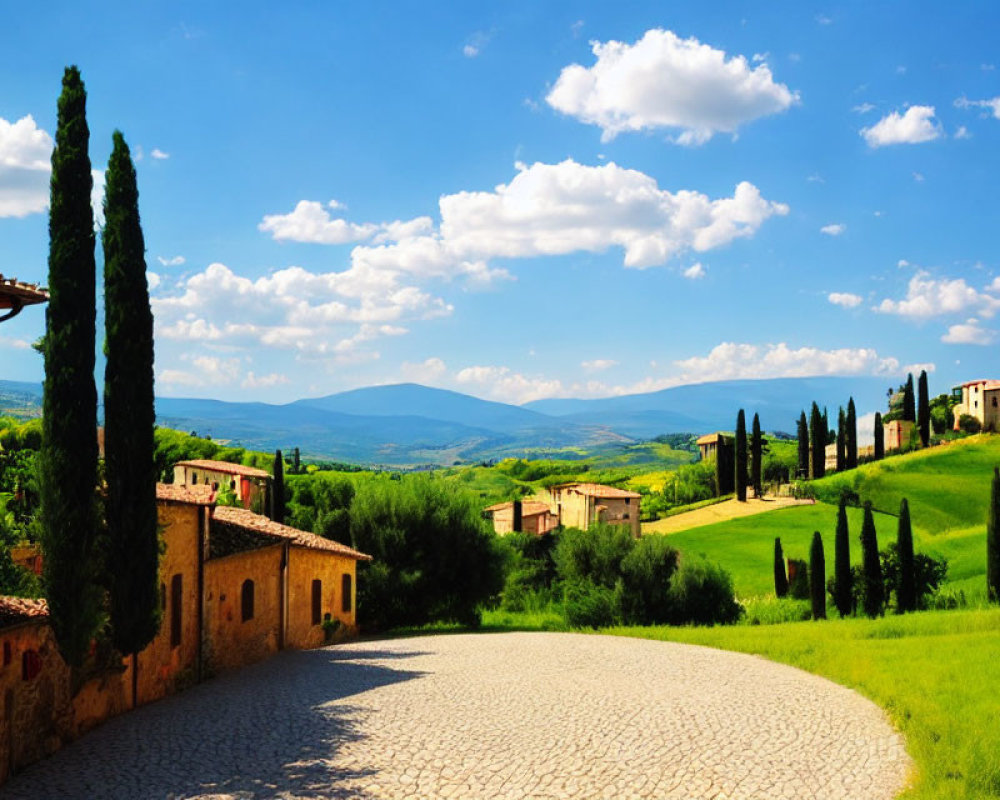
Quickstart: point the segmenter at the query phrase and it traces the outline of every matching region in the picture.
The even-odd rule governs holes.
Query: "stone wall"
[[[328,613],[331,619],[340,620],[345,631],[353,630],[355,626],[356,592],[356,564],[354,560],[327,552],[291,546],[289,556],[289,572],[288,579],[289,611],[287,623],[286,646],[294,648],[309,648],[321,645],[326,641],[322,621]],[[320,605],[319,624],[314,624],[313,609],[313,580],[320,580]],[[345,610],[343,599],[344,575],[350,576],[351,594],[349,601],[349,610]]]

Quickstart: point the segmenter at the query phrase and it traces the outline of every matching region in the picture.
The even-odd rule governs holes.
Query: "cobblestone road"
[[[910,764],[902,742],[877,707],[850,691],[806,673],[754,657],[677,644],[621,638],[551,633],[511,633],[425,637],[349,644],[325,650],[283,653],[267,662],[216,679],[112,721],[10,781],[0,792],[2,798],[430,798],[846,798],[892,798],[902,787]]]

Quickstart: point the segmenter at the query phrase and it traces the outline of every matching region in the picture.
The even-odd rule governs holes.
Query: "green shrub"
[[[691,623],[703,625],[726,624],[737,622],[744,610],[735,600],[731,578],[721,567],[701,559],[684,557],[671,583],[669,591],[671,624],[686,624]]]
[[[967,434],[977,434],[981,432],[982,426],[979,420],[974,416],[967,414],[962,414],[959,418],[959,426],[960,430]]]
[[[671,608],[669,593],[670,582],[677,568],[678,555],[665,536],[650,535],[639,540],[621,562],[620,603],[621,616],[627,624],[649,625],[667,622],[670,618]]]
[[[808,565],[805,560],[789,559],[789,594],[793,599],[802,600],[811,599],[810,587]]]
[[[564,605],[566,620],[571,627],[577,628],[588,627],[595,628],[611,626],[620,622],[619,603],[619,593],[614,589],[595,584],[589,581],[578,581],[565,584],[564,591]]]
[[[595,524],[588,531],[572,528],[566,529],[561,533],[553,553],[553,557],[558,578],[565,583],[589,582],[608,588],[614,587],[621,575],[621,563],[632,549],[634,542],[627,526]]]

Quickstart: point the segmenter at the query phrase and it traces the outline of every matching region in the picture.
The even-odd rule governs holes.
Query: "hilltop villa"
[[[1000,431],[1000,380],[974,380],[953,388],[953,394],[961,397],[960,402],[953,408],[954,420],[954,429],[959,431],[959,420],[962,415],[969,415],[974,417],[981,423],[982,430],[993,432]]]
[[[585,530],[596,522],[627,525],[635,539],[640,537],[640,513],[641,497],[639,493],[593,483],[571,482],[550,487],[549,497],[536,497],[521,504],[521,531],[540,534],[550,531],[559,526],[576,527]],[[484,513],[492,518],[497,534],[505,534],[515,530],[514,503],[508,502],[494,505],[484,509]]]
[[[173,485],[190,486],[204,485],[216,490],[220,487],[227,487],[234,492],[238,501],[246,508],[252,508],[257,501],[266,502],[271,475],[264,470],[227,462],[211,460],[188,460],[177,462],[174,467]]]

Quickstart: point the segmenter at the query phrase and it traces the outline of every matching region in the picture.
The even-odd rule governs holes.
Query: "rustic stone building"
[[[227,488],[233,492],[245,508],[257,507],[263,510],[271,480],[270,474],[264,470],[227,462],[211,460],[189,460],[175,463],[173,484],[190,486],[201,485],[208,486],[215,490]]]
[[[954,422],[954,430],[959,430],[959,420],[962,415],[969,415],[974,417],[980,422],[983,431],[994,432],[1000,431],[1000,380],[978,380],[967,382],[953,389],[953,393],[961,396],[960,402],[953,408]]]
[[[555,529],[559,523],[558,517],[550,507],[548,503],[540,500],[524,500],[522,504],[522,513],[521,530],[526,533],[539,535]],[[514,528],[514,503],[509,501],[490,506],[484,509],[484,514],[492,519],[495,532],[502,535],[512,532]]]

